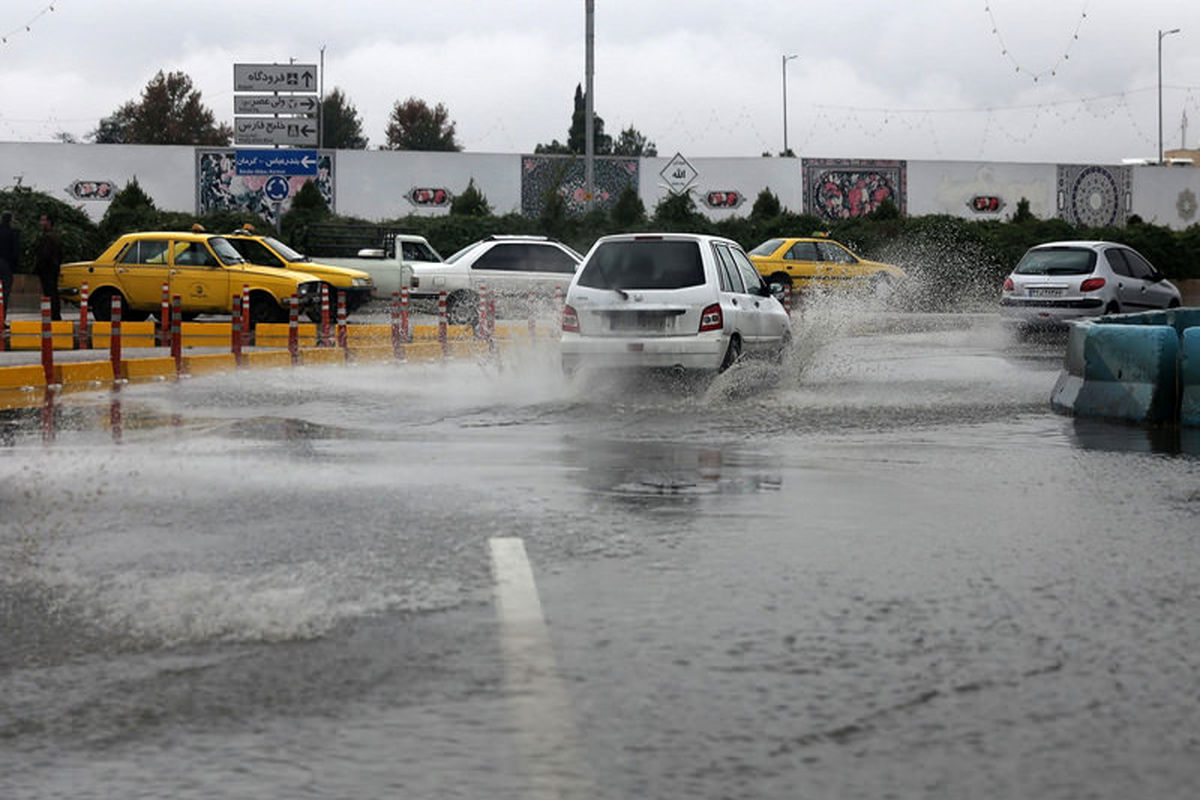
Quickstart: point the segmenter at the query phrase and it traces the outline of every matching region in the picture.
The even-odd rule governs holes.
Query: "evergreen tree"
[[[334,149],[366,149],[368,142],[367,137],[363,134],[362,123],[356,108],[351,104],[343,91],[339,88],[334,88],[331,93],[324,98],[321,104],[322,147]]]
[[[406,101],[394,103],[386,131],[386,143],[382,149],[420,151],[462,151],[455,138],[455,123],[449,119],[449,110],[441,102],[431,109],[425,101],[410,96]]]

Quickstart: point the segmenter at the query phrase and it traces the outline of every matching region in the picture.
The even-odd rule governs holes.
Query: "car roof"
[[[176,231],[142,231],[123,234],[120,238],[125,239],[150,239],[169,238],[186,241],[205,241],[209,239],[223,237],[222,234]]]
[[[648,241],[659,240],[681,240],[703,242],[718,242],[736,244],[733,240],[723,236],[708,234],[701,234],[677,232],[645,232],[643,233],[632,233],[612,234],[601,237],[597,242],[610,241],[631,241],[644,240]]]
[[[1120,243],[1104,240],[1063,240],[1053,242],[1041,243],[1032,247],[1031,249],[1065,247],[1071,247],[1093,249],[1105,246],[1115,246],[1128,247]]]

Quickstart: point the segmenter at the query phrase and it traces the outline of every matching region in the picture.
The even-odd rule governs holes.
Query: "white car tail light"
[[[722,310],[719,304],[713,304],[705,307],[701,314],[699,328],[700,332],[723,329],[723,315]]]
[[[570,304],[563,307],[561,329],[565,332],[579,332],[579,321],[577,312]]]

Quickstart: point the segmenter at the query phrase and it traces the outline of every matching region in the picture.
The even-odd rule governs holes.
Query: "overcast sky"
[[[1157,31],[1182,28],[1163,40],[1164,138],[1167,150],[1180,145],[1182,113],[1191,118],[1187,146],[1200,142],[1200,3],[1158,0],[843,0],[839,3],[803,3],[796,0],[596,0],[595,107],[611,135],[632,124],[669,156],[754,156],[784,148],[782,55],[798,55],[787,67],[788,143],[799,156],[1108,163],[1157,153]],[[531,152],[537,143],[566,138],[574,86],[584,80],[585,0],[391,0],[283,1],[75,0],[46,0],[5,0],[0,45],[0,141],[52,141],[61,130],[81,138],[124,102],[135,98],[158,70],[187,72],[218,119],[232,124],[232,64],[281,62],[318,63],[324,46],[325,91],[339,86],[358,110],[371,148],[381,145],[391,104],[411,96],[447,106],[467,152]]]

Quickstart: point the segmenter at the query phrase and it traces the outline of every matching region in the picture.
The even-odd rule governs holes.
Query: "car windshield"
[[[454,263],[463,256],[477,247],[482,243],[480,242],[474,242],[456,252],[444,260],[444,263]]]
[[[289,262],[301,262],[310,260],[307,256],[291,248],[282,242],[272,237],[264,237],[263,242],[285,260]]]
[[[423,242],[398,242],[404,261],[441,262],[441,258],[431,246]]]
[[[660,240],[630,240],[606,242],[597,247],[585,264],[578,282],[581,286],[604,289],[673,289],[691,286],[702,285],[705,281],[699,245],[696,241]]]
[[[1063,248],[1041,248],[1028,250],[1016,267],[1015,273],[1023,275],[1080,275],[1089,274],[1093,271],[1096,261],[1096,253],[1090,249],[1061,247]]]
[[[775,252],[783,243],[784,239],[769,239],[748,252],[748,255],[755,256],[768,256]]]
[[[225,265],[231,265],[245,263],[245,260],[238,252],[228,240],[220,237],[213,237],[209,239],[209,244],[220,261]]]

